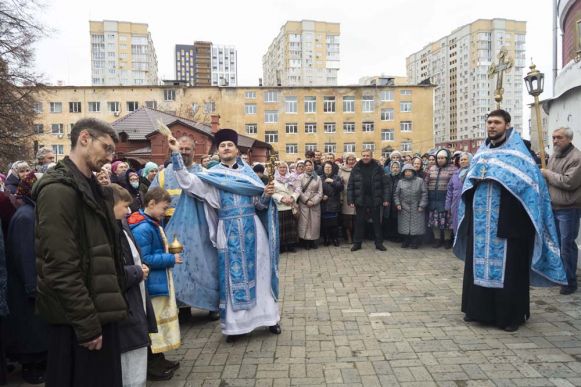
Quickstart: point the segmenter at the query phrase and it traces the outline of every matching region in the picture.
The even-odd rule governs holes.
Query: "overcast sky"
[[[206,40],[214,43],[236,45],[238,52],[238,77],[240,86],[255,86],[262,75],[262,57],[285,21],[308,19],[341,23],[339,84],[356,84],[361,76],[382,74],[405,75],[405,57],[428,44],[448,34],[458,27],[480,18],[506,18],[527,21],[527,65],[532,57],[538,68],[548,76],[542,98],[550,97],[551,87],[552,53],[552,1],[502,0],[473,1],[459,0],[430,1],[426,0],[264,0],[164,1],[92,0],[45,0],[47,4],[41,20],[55,32],[37,44],[36,66],[49,82],[63,81],[68,85],[91,85],[89,20],[117,20],[148,23],[155,47],[159,65],[159,76],[163,79],[174,79],[173,51],[175,44],[190,44],[195,40]],[[533,99],[526,94],[525,104]]]

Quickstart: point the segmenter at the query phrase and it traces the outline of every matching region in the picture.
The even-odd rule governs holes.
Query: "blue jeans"
[[[568,283],[568,287],[576,289],[577,287],[577,280],[576,276],[578,256],[578,248],[575,240],[578,236],[580,225],[580,221],[581,209],[558,209],[560,210],[553,210],[561,247],[561,256],[565,269]]]

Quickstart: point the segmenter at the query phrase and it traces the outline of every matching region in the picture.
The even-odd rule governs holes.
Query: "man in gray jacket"
[[[560,293],[566,295],[574,293],[577,289],[577,280],[576,275],[578,255],[578,249],[576,241],[579,231],[581,211],[581,151],[572,144],[573,132],[570,128],[561,127],[555,130],[552,135],[554,152],[549,160],[547,168],[541,171],[548,183],[555,220],[561,243],[561,255],[567,275],[568,285],[562,287]]]

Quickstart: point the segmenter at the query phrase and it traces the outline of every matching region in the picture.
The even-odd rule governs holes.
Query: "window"
[[[295,96],[287,96],[289,97],[285,97],[285,109],[286,113],[297,113],[297,97]]]
[[[59,124],[52,124],[51,127],[51,133],[55,135],[61,135],[64,133],[63,128],[63,124],[61,123]]]
[[[60,144],[55,144],[53,145],[52,146],[52,150],[55,155],[64,155],[64,145]]]
[[[400,102],[400,111],[403,112],[411,112],[412,110],[412,102]]]
[[[43,111],[43,106],[42,102],[34,102],[33,107],[34,112],[37,113],[42,113]]]
[[[265,142],[270,143],[277,143],[278,141],[278,132],[276,131],[266,131],[265,134]]]
[[[362,99],[362,111],[365,112],[373,112],[374,110],[374,101],[373,96],[363,96]]]
[[[304,109],[305,113],[316,113],[316,97],[314,96],[305,96],[304,99]]]
[[[44,133],[44,131],[43,124],[34,124],[34,133],[36,134],[40,134]]]
[[[111,112],[116,113],[120,112],[120,103],[118,102],[108,102],[108,111]]]
[[[297,134],[298,132],[298,125],[295,123],[287,123],[285,126],[286,135],[287,134]]]
[[[176,97],[176,93],[175,89],[164,89],[164,101],[175,101]]]
[[[246,91],[245,94],[245,98],[248,99],[256,99],[256,92],[254,91]]]
[[[306,143],[305,146],[305,152],[308,151],[316,151],[317,149],[317,144],[315,143]]]
[[[343,131],[346,133],[354,133],[355,131],[355,123],[353,122],[347,122],[343,123]]]
[[[381,120],[384,121],[393,121],[394,117],[394,111],[392,108],[389,108],[385,109],[381,109]]]
[[[356,148],[355,143],[344,143],[344,152],[355,152],[356,150]]]
[[[266,111],[265,112],[265,123],[277,123],[278,121],[278,111],[276,110],[268,110]]]
[[[324,152],[327,153],[336,153],[336,143],[325,143],[324,146]]]
[[[127,104],[127,110],[132,112],[138,109],[138,102],[136,101],[128,101]]]
[[[363,122],[362,125],[363,132],[373,132],[374,130],[374,122]]]
[[[351,113],[355,112],[355,97],[353,96],[344,96],[343,99],[343,112],[346,113]]]
[[[60,102],[50,102],[50,112],[53,113],[62,113],[62,103]]]
[[[88,111],[91,112],[100,112],[100,102],[88,102]]]
[[[246,133],[249,134],[257,134],[257,124],[247,124],[245,125]]]
[[[69,102],[69,112],[72,113],[80,113],[81,111],[81,102]]]
[[[316,133],[316,123],[305,123],[305,133],[309,134],[312,133]]]
[[[266,91],[264,95],[264,102],[267,103],[274,103],[278,102],[278,91]]]
[[[405,96],[413,95],[412,94],[412,90],[407,89],[404,89],[400,90],[400,95]]]
[[[192,103],[191,107],[193,115],[194,114],[195,114],[199,111],[199,107],[200,107],[198,103]]]
[[[412,130],[412,122],[410,121],[402,121],[400,124],[400,131],[403,132],[411,132]]]
[[[335,97],[333,96],[324,96],[324,101],[323,108],[324,112],[331,113],[335,112]]]
[[[383,90],[385,91],[381,91],[380,96],[381,101],[393,101],[394,99],[393,91],[391,90]]]
[[[214,113],[216,108],[215,106],[215,102],[213,101],[209,101],[204,104],[204,113]]]
[[[298,152],[298,145],[296,144],[286,144],[286,153],[289,154],[297,154]]]
[[[394,129],[382,129],[381,136],[381,140],[384,141],[394,141]]]
[[[369,150],[374,151],[375,149],[375,143],[371,142],[364,142],[363,145],[363,149],[365,150]]]
[[[400,146],[401,151],[412,151],[412,146],[411,142],[407,141],[406,142],[402,142]]]
[[[324,132],[327,133],[336,133],[336,124],[334,123],[324,123]]]
[[[257,108],[256,109],[256,104],[245,104],[245,114],[248,115],[252,115],[256,114]]]
[[[153,100],[154,101],[145,101],[145,105],[147,108],[156,110],[157,108],[157,101]]]

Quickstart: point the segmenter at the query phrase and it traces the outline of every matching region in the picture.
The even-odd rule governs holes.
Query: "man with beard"
[[[215,254],[206,254],[207,246],[196,246],[196,249],[189,249],[183,253],[184,264],[174,268],[174,282],[179,309],[179,317],[181,321],[187,321],[191,316],[191,307],[208,310],[210,319],[214,321],[219,319],[218,306],[218,294],[217,281],[213,281],[213,276],[208,274],[215,273],[217,264]],[[164,225],[166,234],[169,238],[173,238],[173,229],[186,220],[194,225],[203,222],[200,226],[205,226],[205,218],[196,215],[203,212],[203,204],[200,200],[184,201],[179,217],[170,228],[170,224],[182,195],[182,191],[175,174],[174,167],[170,164],[157,174],[150,186],[149,190],[155,187],[161,187],[169,193],[172,199],[170,207],[166,210]],[[187,136],[182,136],[176,142],[186,170],[191,173],[198,172],[202,170],[199,164],[195,164],[193,159],[195,147],[194,139]]]
[[[574,293],[577,289],[577,280],[576,273],[577,269],[578,251],[576,240],[579,230],[581,211],[581,151],[572,144],[573,130],[564,127],[555,130],[552,135],[554,153],[549,159],[547,169],[540,170],[549,185],[549,189],[553,210],[561,244],[561,255],[567,275],[568,285],[561,288],[560,293],[566,295]]]
[[[191,173],[186,170],[175,138],[170,136],[168,140],[172,151],[172,167],[183,190],[204,200],[204,210],[209,228],[209,237],[218,255],[218,273],[220,293],[220,313],[222,332],[231,341],[259,327],[269,327],[270,333],[281,334],[278,299],[278,255],[279,251],[278,214],[271,197],[274,192],[274,182],[265,186],[249,165],[238,158],[238,133],[231,129],[221,129],[215,135],[214,141],[221,163],[205,172]],[[189,225],[185,222],[183,227],[177,231],[182,240],[199,239],[199,235],[191,234]]]
[[[510,127],[511,115],[503,110],[495,110],[487,115],[488,138],[473,158],[470,169],[466,176],[458,212],[459,225],[454,250],[456,255],[465,260],[462,301],[465,322],[475,321],[496,326],[509,332],[515,332],[530,316],[529,277],[533,285],[547,285],[551,283],[566,284],[566,277],[559,253],[559,244],[546,183],[518,133]]]
[[[92,172],[100,172],[103,165],[111,162],[115,149],[116,134],[108,123],[92,118],[78,120],[71,132],[71,154],[47,172],[34,186],[33,197],[36,201],[37,292],[36,307],[41,316],[48,322],[48,361],[45,378],[47,386],[122,386],[121,361],[118,322],[127,318],[127,309],[122,290],[124,286],[124,272],[119,243],[116,236],[112,196],[103,191]]]

